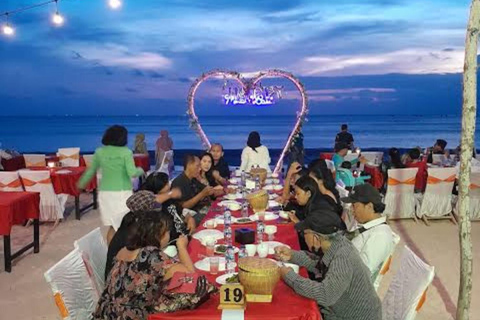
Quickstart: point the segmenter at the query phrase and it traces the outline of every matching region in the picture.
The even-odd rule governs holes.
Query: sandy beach
[[[68,218],[52,231],[53,224],[41,224],[41,250],[39,254],[33,254],[31,250],[18,259],[14,261],[12,273],[5,273],[3,266],[4,262],[3,253],[3,240],[0,246],[0,266],[0,319],[35,320],[46,319],[50,320],[61,319],[52,297],[51,291],[42,274],[72,250],[74,241],[95,228],[101,225],[98,212],[94,210],[85,213],[81,220],[77,221],[72,214],[73,202],[69,201],[67,208]],[[457,227],[447,220],[441,221],[432,221],[428,228],[421,221],[417,224],[412,220],[390,222],[393,229],[401,236],[402,240],[395,253],[391,270],[384,278],[379,291],[380,297],[384,295],[393,275],[399,267],[399,256],[402,248],[406,243],[424,260],[435,267],[436,275],[432,285],[428,290],[427,301],[417,317],[420,320],[447,320],[454,319],[458,292],[459,274],[459,260]],[[20,226],[15,226],[12,232],[12,239],[13,251],[30,241],[32,234],[32,227],[27,228]],[[480,305],[474,302],[480,300],[480,275],[475,272],[474,277],[471,313],[470,320],[480,320]],[[474,245],[474,265],[480,265],[480,223],[475,221],[472,225],[472,241]],[[84,195],[83,201],[87,201],[88,197]]]

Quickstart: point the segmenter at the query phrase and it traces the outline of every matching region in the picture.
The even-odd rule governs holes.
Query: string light
[[[110,8],[115,10],[119,9],[122,5],[122,4],[121,0],[109,0],[108,5],[109,3]]]
[[[56,12],[51,17],[51,21],[54,25],[58,26],[62,26],[65,22],[65,17],[59,13],[58,6],[58,0],[45,0],[47,1],[37,3],[29,6],[18,8],[13,10],[0,13],[0,19],[3,15],[6,19],[6,22],[1,26],[1,30],[0,32],[7,36],[13,36],[15,33],[15,28],[9,23],[8,18],[13,15],[21,12],[48,5],[55,2],[56,8]],[[116,10],[121,8],[123,4],[121,0],[107,0],[110,8]]]
[[[58,0],[55,0],[56,11],[54,15],[52,17],[52,21],[55,25],[59,26],[63,25],[65,19],[64,18],[59,12],[58,7]]]

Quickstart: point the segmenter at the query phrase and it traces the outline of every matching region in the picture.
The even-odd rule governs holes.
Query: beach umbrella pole
[[[460,254],[460,280],[456,319],[459,320],[465,320],[469,319],[469,312],[471,300],[472,284],[472,267],[473,263],[472,254],[470,211],[469,206],[470,201],[469,196],[471,161],[473,152],[476,121],[477,97],[477,56],[478,40],[480,25],[480,0],[472,0],[470,10],[470,14],[466,34],[463,85],[462,121],[461,142],[460,170],[458,186],[459,186],[459,194],[458,199]]]

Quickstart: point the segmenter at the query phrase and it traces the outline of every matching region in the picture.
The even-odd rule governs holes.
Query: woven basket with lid
[[[258,175],[261,185],[264,185],[267,177],[267,170],[263,168],[252,168],[250,171],[250,175],[254,180]]]
[[[267,191],[262,189],[247,195],[246,194],[246,198],[249,204],[252,208],[255,213],[258,212],[262,212],[266,210],[268,206],[268,199],[269,199]]]
[[[249,296],[265,296],[262,302],[267,302],[271,301],[274,289],[280,278],[280,274],[278,266],[276,263],[268,259],[255,257],[246,257],[238,259],[239,275],[240,283],[244,286],[247,296],[247,300],[249,300]]]

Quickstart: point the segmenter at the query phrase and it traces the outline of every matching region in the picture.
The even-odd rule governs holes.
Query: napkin
[[[223,310],[222,313],[221,320],[244,320],[245,318],[245,310],[231,310],[225,309],[227,310]]]

